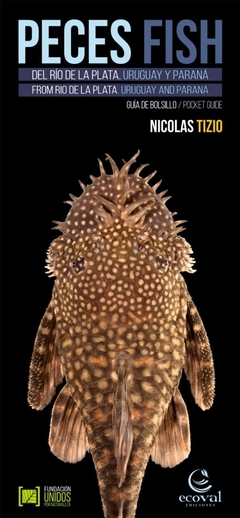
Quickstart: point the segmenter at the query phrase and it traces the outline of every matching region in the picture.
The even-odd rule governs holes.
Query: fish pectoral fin
[[[212,406],[214,397],[215,381],[215,377],[213,359],[211,350],[207,335],[201,318],[189,294],[188,293],[187,310],[187,326],[186,349],[187,354],[184,369],[191,386],[191,390],[196,402],[203,410],[208,409]]]
[[[28,390],[28,401],[31,407],[38,410],[43,409],[51,400],[55,394],[57,385],[62,381],[64,376],[57,349],[56,342],[55,318],[53,301],[51,301],[41,321],[36,337],[30,366]]]
[[[178,388],[169,405],[167,412],[156,436],[155,441],[151,455],[152,460],[163,467],[173,467],[180,463],[187,458],[190,452],[190,431],[188,413],[187,408]]]
[[[66,384],[62,389],[57,398],[53,407],[50,426],[49,443],[52,453],[58,457],[62,461],[74,463],[81,461],[89,449],[85,428],[81,415],[75,401],[71,395],[68,385]]]

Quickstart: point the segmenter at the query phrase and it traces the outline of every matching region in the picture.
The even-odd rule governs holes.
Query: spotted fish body
[[[30,368],[28,400],[33,409],[43,409],[51,400],[64,377],[66,382],[53,405],[49,439],[50,448],[57,457],[68,462],[79,462],[89,450],[96,468],[105,518],[134,518],[141,484],[149,458],[164,467],[173,467],[186,458],[190,451],[190,435],[187,409],[178,387],[184,369],[196,402],[203,410],[212,407],[214,392],[214,371],[211,350],[202,321],[188,291],[181,271],[194,272],[191,246],[179,234],[183,229],[166,206],[165,192],[156,193],[160,182],[151,188],[148,182],[155,173],[144,179],[140,175],[144,165],[139,167],[133,174],[129,174],[129,168],[136,160],[138,153],[119,170],[112,158],[107,155],[113,174],[107,174],[100,160],[100,177],[92,178],[92,184],[86,187],[81,184],[84,193],[79,197],[71,196],[71,208],[64,222],[56,222],[61,235],[53,241],[48,251],[47,266],[49,274],[56,277],[51,301],[40,324],[36,338]]]

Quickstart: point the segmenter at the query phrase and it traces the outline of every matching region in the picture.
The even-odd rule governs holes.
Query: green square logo
[[[24,488],[23,486],[19,486],[18,491],[18,506],[21,507],[27,505],[34,505],[35,507],[39,507],[40,505],[40,486],[34,486],[36,487],[30,489],[28,488]]]

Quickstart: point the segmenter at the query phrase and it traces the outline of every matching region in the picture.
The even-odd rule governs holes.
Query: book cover
[[[2,338],[2,516],[27,517],[53,516],[109,518],[158,517],[164,512],[176,512],[184,516],[215,515],[231,507],[231,498],[227,488],[227,389],[228,311],[226,292],[228,286],[230,205],[227,199],[234,163],[234,124],[238,108],[234,95],[233,80],[237,33],[237,2],[193,1],[19,1],[1,1],[2,75],[2,283],[3,287]],[[213,356],[216,380],[213,405],[213,370],[208,338]],[[96,469],[99,475],[103,504],[101,500]],[[155,171],[155,176],[142,181]]]

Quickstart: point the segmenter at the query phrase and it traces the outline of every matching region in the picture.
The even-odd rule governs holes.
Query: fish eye
[[[75,273],[79,273],[85,269],[85,261],[84,257],[82,257],[72,260],[71,268]]]
[[[169,265],[169,262],[166,256],[158,256],[155,260],[155,264],[156,268],[162,272],[162,273],[166,273],[168,269]]]

